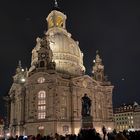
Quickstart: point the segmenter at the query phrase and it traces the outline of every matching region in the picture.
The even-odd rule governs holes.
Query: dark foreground
[[[125,131],[117,133],[115,130],[109,133],[104,133],[102,136],[98,133],[97,133],[95,129],[89,129],[87,130],[81,130],[78,135],[72,134],[64,136],[57,134],[57,133],[53,136],[49,135],[45,136],[41,136],[39,133],[37,136],[30,135],[26,137],[24,136],[18,136],[20,137],[16,136],[15,138],[13,137],[9,137],[8,140],[140,140],[140,131],[130,132],[123,130]],[[5,139],[4,137],[3,139]]]

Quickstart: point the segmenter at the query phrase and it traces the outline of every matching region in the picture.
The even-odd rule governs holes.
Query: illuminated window
[[[38,119],[45,119],[46,115],[46,92],[45,91],[41,91],[39,92],[38,93]]]
[[[58,16],[56,20],[56,25],[60,27],[63,27],[63,18],[60,16]]]
[[[43,100],[38,100],[38,105],[46,104],[46,101],[42,99]]]
[[[38,119],[45,119],[46,113],[44,112],[39,112],[38,115]]]
[[[38,111],[45,111],[46,110],[46,106],[44,105],[42,106],[38,106]]]
[[[38,94],[38,99],[46,98],[46,92],[44,91],[40,91]]]
[[[49,29],[50,28],[54,26],[54,23],[52,17],[51,17],[48,22]]]

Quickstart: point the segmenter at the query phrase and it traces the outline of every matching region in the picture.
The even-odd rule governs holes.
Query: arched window
[[[60,16],[59,15],[56,19],[56,25],[59,27],[63,27],[63,18]]]
[[[38,94],[38,99],[41,99],[46,98],[46,92],[44,91],[39,91]]]
[[[38,94],[38,119],[45,119],[46,115],[46,92],[42,90],[43,91],[39,91]]]
[[[54,26],[54,23],[52,17],[50,17],[48,23],[48,27],[50,28]]]

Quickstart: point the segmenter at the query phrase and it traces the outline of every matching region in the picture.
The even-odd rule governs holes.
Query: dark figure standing
[[[105,140],[105,139],[107,133],[107,131],[104,125],[102,129],[103,135],[103,140]]]
[[[86,95],[88,94],[84,94],[84,96],[82,98],[82,115],[83,117],[90,116],[91,108],[91,99]]]

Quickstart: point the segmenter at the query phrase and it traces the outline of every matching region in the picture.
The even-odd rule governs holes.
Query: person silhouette
[[[103,135],[103,140],[107,139],[106,138],[107,131],[104,125],[103,125],[102,129]]]

